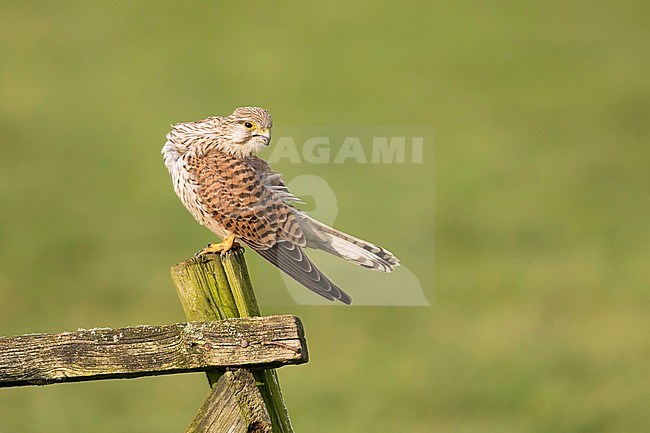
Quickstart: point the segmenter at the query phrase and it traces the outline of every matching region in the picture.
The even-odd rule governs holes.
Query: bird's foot
[[[219,243],[210,243],[205,247],[196,253],[195,256],[199,256],[212,253],[214,254],[219,253],[224,254],[232,249],[236,249],[240,248],[240,244],[234,241],[236,237],[232,236],[225,239]]]

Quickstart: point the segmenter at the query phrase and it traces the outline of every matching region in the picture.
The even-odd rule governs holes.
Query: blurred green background
[[[156,2],[2,1],[0,12],[0,335],[178,322],[184,319],[168,274],[169,266],[189,256],[213,238],[179,204],[159,153],[170,124],[224,114],[241,105],[260,105],[272,111],[276,125],[417,125],[435,128],[435,144],[425,148],[423,164],[343,165],[276,164],[288,180],[304,173],[324,177],[336,194],[340,210],[335,226],[389,247],[419,279],[433,307],[305,307],[292,304],[278,274],[251,253],[247,256],[258,291],[287,301],[262,307],[265,313],[294,313],[305,322],[311,357],[308,365],[280,369],[282,386],[296,431],[305,432],[588,432],[650,431],[649,216],[648,185],[650,89],[649,10],[645,1],[359,2]],[[0,390],[0,432],[182,432],[209,392],[202,374]]]

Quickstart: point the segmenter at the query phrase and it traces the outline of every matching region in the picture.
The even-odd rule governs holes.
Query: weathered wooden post
[[[171,274],[187,319],[193,321],[222,320],[232,318],[256,316],[260,314],[245,261],[243,248],[236,248],[224,254],[208,254],[194,257],[172,267]],[[293,431],[283,399],[275,369],[253,371],[252,375],[257,383],[273,426],[273,432],[288,433]],[[186,432],[203,431],[200,426],[211,406],[209,402],[218,400],[217,395],[232,395],[224,389],[239,379],[240,392],[246,383],[250,384],[245,372],[224,375],[216,371],[207,373],[210,385],[214,388],[213,393]],[[292,352],[299,353],[307,360],[307,353],[300,353],[307,350],[299,345],[286,344],[271,340],[268,344],[276,345]],[[249,425],[250,431],[266,431],[260,425],[260,420],[253,421],[256,415],[251,417]],[[248,343],[245,339],[239,343],[245,347]]]

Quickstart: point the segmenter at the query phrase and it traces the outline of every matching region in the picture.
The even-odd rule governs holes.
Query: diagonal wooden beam
[[[271,420],[254,377],[252,373],[246,370],[227,371],[223,374],[215,385],[210,395],[201,408],[185,433],[273,433]]]
[[[196,322],[159,326],[139,326],[116,329],[102,328],[55,334],[31,334],[12,337],[0,337],[0,387],[51,384],[55,383],[137,377],[219,369],[245,368],[250,369],[266,368],[307,362],[308,358],[305,338],[300,320],[296,316],[283,315],[230,319],[222,321]]]

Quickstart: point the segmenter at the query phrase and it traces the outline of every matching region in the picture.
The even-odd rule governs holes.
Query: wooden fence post
[[[171,274],[187,319],[191,321],[222,320],[229,318],[259,316],[260,312],[253,290],[245,261],[243,248],[236,248],[224,254],[208,254],[194,257],[172,267]],[[272,422],[274,432],[285,433],[294,433],[282,396],[277,376],[274,369],[253,372]],[[207,372],[208,379],[212,387],[218,382],[222,374],[218,372]]]

